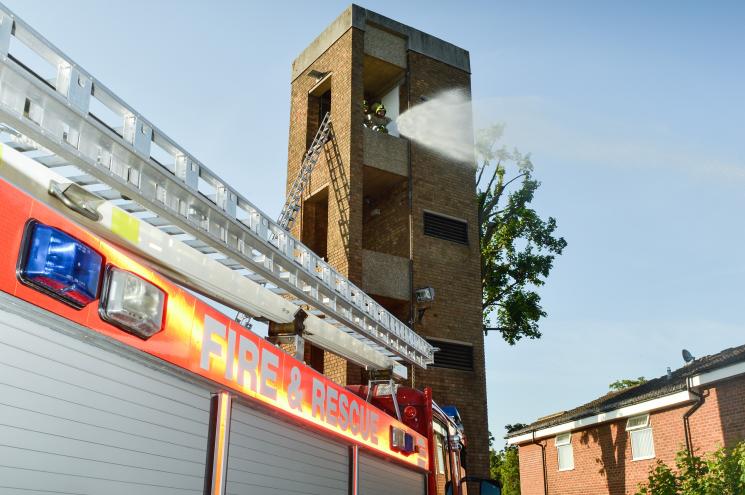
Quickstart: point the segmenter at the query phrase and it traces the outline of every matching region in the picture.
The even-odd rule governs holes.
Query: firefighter
[[[372,109],[376,118],[377,123],[373,128],[373,130],[379,132],[388,134],[387,125],[389,120],[386,116],[386,110],[383,104],[378,102],[373,105]]]

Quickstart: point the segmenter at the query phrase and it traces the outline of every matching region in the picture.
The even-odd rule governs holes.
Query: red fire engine
[[[396,386],[393,381],[343,388],[224,314],[213,301],[269,321],[291,323],[304,307],[305,338],[371,369],[390,369],[394,375],[402,373],[401,361],[425,367],[433,352],[426,343],[266,217],[19,19],[0,5],[0,205],[0,422],[0,486],[2,493],[118,494],[309,494],[461,495],[467,492],[465,481],[475,481],[482,494],[500,493],[496,483],[466,477],[465,438],[456,412],[437,407],[429,393]],[[58,70],[54,83],[40,77],[13,54],[12,44],[21,42]],[[124,119],[122,131],[110,126],[89,110],[89,99],[97,99]],[[172,153],[174,166],[155,161],[148,151],[153,143]],[[193,188],[198,180],[208,180],[218,191],[213,199]],[[248,212],[248,218],[237,219],[237,208]]]

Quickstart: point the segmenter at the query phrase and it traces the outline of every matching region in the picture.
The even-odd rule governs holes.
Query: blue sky
[[[509,347],[492,334],[487,339],[490,428],[497,437],[506,423],[524,422],[577,405],[604,393],[609,383],[619,378],[663,375],[667,366],[680,367],[683,346],[698,356],[745,343],[745,262],[741,253],[745,242],[745,67],[742,52],[745,42],[745,4],[736,2],[477,2],[369,1],[364,6],[470,50],[476,127],[505,122],[504,144],[532,153],[536,177],[543,182],[534,205],[545,215],[554,215],[569,245],[541,293],[549,317],[542,321],[543,338]],[[283,204],[289,113],[290,65],[295,56],[347,6],[345,2],[198,2],[5,0],[6,5],[271,215],[277,214]]]

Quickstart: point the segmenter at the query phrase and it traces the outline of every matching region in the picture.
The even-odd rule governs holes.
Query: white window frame
[[[557,465],[558,471],[570,471],[574,469],[574,464],[573,447],[571,441],[571,433],[565,433],[555,436],[555,446],[557,450]],[[561,451],[569,452],[569,458],[571,466],[564,466],[562,469],[561,462]]]
[[[657,456],[656,455],[654,444],[654,439],[652,427],[650,421],[650,414],[645,414],[629,417],[627,421],[626,430],[628,433],[631,446],[631,453],[632,461],[637,461],[653,459]],[[635,435],[639,435],[639,433],[648,430],[651,442],[651,455],[639,456],[634,452],[634,443],[633,439]]]

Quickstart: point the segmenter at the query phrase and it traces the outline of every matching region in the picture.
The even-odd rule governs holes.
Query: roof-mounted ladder
[[[433,347],[261,211],[189,153],[25,23],[0,3],[0,123],[7,125],[42,147],[15,147],[25,154],[102,198],[116,202],[118,206],[255,282],[299,305],[307,305],[311,314],[323,316],[325,321],[370,347],[396,359],[423,367],[433,362]],[[48,63],[56,75],[51,81],[39,75],[14,56],[13,43],[21,43]],[[91,112],[91,103],[95,100],[115,117],[115,121]],[[159,159],[152,157],[157,148]]]

